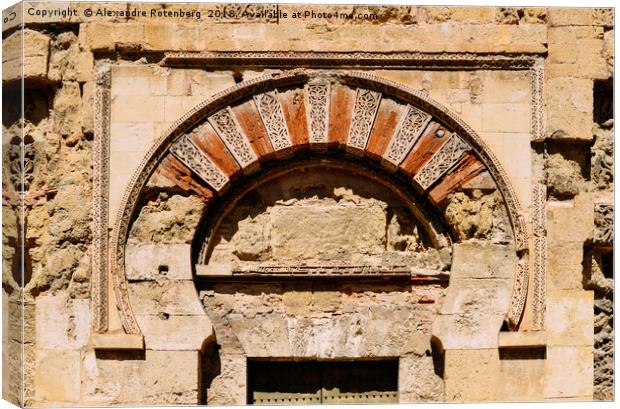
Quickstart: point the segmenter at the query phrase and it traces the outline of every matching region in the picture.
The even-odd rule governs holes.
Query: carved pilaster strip
[[[248,140],[242,131],[240,126],[237,122],[231,109],[227,107],[210,116],[208,120],[232,154],[242,168],[246,167],[258,159],[253,151]]]
[[[431,158],[413,178],[425,191],[432,185],[444,174],[462,158],[471,147],[466,143],[456,134],[452,134],[448,140],[444,144]]]
[[[545,137],[545,127],[544,104],[544,61],[537,61],[530,71],[531,89],[531,119],[532,133],[531,137],[533,141],[542,141]]]
[[[108,329],[108,245],[109,172],[110,118],[111,94],[111,71],[107,69],[97,73],[93,107],[94,111],[93,171],[93,205],[92,209],[93,231],[91,293],[92,328],[94,332],[103,333]]]
[[[328,144],[329,117],[330,109],[330,83],[326,81],[324,82],[316,82],[307,84],[305,92],[306,98],[306,105],[308,108],[308,115],[307,115],[309,135],[309,142],[312,144]]]
[[[254,95],[254,100],[272,145],[276,152],[292,147],[292,143],[287,125],[282,108],[277,96],[277,91],[273,90],[265,93]]]
[[[219,192],[228,182],[228,177],[214,164],[211,161],[187,136],[182,136],[171,148],[171,153],[187,166],[190,169],[199,176],[215,190]]]
[[[547,250],[546,227],[546,185],[542,183],[537,183],[533,189],[533,208],[532,227],[534,243],[534,267],[533,271],[534,277],[533,282],[534,286],[533,293],[533,322],[536,330],[542,330],[544,326],[545,314],[546,276],[547,272]]]
[[[517,269],[514,276],[512,293],[510,307],[506,319],[510,328],[512,329],[516,329],[520,322],[525,305],[528,287],[529,273],[527,255],[523,256],[517,264]]]
[[[384,156],[386,160],[397,166],[403,161],[414,145],[420,136],[422,132],[431,120],[432,116],[410,105],[409,105],[398,126],[395,135],[391,140]]]
[[[366,147],[379,106],[382,93],[366,89],[358,88],[356,98],[347,145],[356,150],[363,151]]]

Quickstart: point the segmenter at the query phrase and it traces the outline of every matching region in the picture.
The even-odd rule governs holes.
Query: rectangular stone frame
[[[544,141],[545,120],[544,107],[544,56],[536,54],[512,56],[469,53],[444,53],[440,54],[409,52],[385,53],[369,52],[171,52],[166,54],[160,65],[175,68],[210,68],[231,66],[277,68],[341,69],[354,68],[363,70],[392,68],[397,69],[466,70],[527,70],[530,74],[531,96],[531,143]],[[93,186],[93,237],[91,293],[92,331],[96,334],[106,333],[110,328],[110,320],[115,303],[110,297],[109,244],[109,186],[111,86],[111,64],[99,67],[96,77],[94,101]],[[525,313],[528,330],[542,330],[544,326],[547,261],[546,244],[546,177],[541,165],[534,164],[532,185],[532,203],[533,211],[530,218],[530,265],[535,266],[529,279],[531,290]]]

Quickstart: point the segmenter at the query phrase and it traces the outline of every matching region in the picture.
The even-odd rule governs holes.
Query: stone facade
[[[24,100],[23,117],[17,104],[3,104],[3,398],[23,406],[67,406],[171,404],[241,405],[249,402],[248,362],[255,360],[329,361],[398,359],[398,401],[403,402],[613,400],[613,9],[593,8],[424,7],[192,4],[66,3],[75,16],[41,15],[51,4],[25,2],[3,11],[3,97]],[[106,7],[108,15],[85,16],[85,11]]]

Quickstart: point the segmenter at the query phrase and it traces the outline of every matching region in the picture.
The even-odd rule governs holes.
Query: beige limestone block
[[[500,369],[500,363],[497,349],[476,349],[472,350],[445,350],[445,367],[444,371],[445,393],[445,400],[448,402],[460,402],[491,401],[501,399],[497,394]]]
[[[198,351],[156,351],[146,349],[144,360],[129,360],[125,362],[123,373],[123,403],[128,404],[194,404],[198,404],[199,356]]]
[[[75,350],[83,348],[87,344],[90,331],[90,301],[87,299],[80,299],[70,298],[66,295],[42,295],[36,298],[36,343],[38,348],[53,350],[53,349],[64,350]]]
[[[252,319],[244,318],[236,314],[231,314],[228,319],[231,326],[240,343],[246,355],[250,357],[284,357],[291,356],[291,351],[289,341],[287,323],[286,319],[281,316],[272,315],[264,316],[258,316]]]
[[[586,141],[592,140],[593,102],[593,85],[592,80],[587,79],[567,78],[549,78],[546,82],[545,90],[546,94],[547,112],[547,135],[556,138],[567,138]]]
[[[548,12],[549,26],[578,26],[582,25],[585,26],[592,25],[593,21],[593,15],[594,9],[590,8],[564,7],[549,7]]]
[[[386,213],[382,206],[370,204],[369,206],[356,206],[344,207],[315,205],[300,207],[284,207],[274,208],[271,212],[271,245],[273,258],[281,260],[297,260],[336,256],[340,253],[357,254],[371,253],[377,254],[383,251],[385,240]]]
[[[94,134],[94,93],[95,83],[91,81],[83,84],[82,105],[82,118],[81,122],[82,128],[82,132],[86,134]]]
[[[482,107],[480,104],[466,103],[462,103],[460,109],[460,117],[471,127],[477,132],[481,132],[482,128]]]
[[[484,103],[482,106],[482,132],[517,133],[531,133],[531,109],[529,103]]]
[[[112,75],[110,91],[112,96],[123,95],[135,95],[150,96],[151,92],[152,70],[141,67],[135,67],[130,73],[130,67],[114,67],[112,70]]]
[[[593,207],[588,195],[580,192],[572,201],[548,202],[547,209],[547,218],[548,244],[551,246],[562,243],[577,242],[581,243],[593,237],[594,221]],[[566,226],[571,226],[570,232],[566,232]]]
[[[175,95],[185,96],[190,95],[191,91],[191,83],[189,78],[188,71],[185,70],[171,69],[167,77],[167,96],[177,96]]]
[[[80,398],[80,386],[81,382],[80,378],[81,356],[81,351],[55,350],[38,349],[36,352],[36,366],[34,379],[35,385],[35,399],[39,402],[49,402],[56,405],[63,403],[78,402]]]
[[[156,315],[161,313],[171,315],[204,315],[204,311],[197,295],[195,287],[192,281],[186,280],[177,280],[163,279],[155,282],[151,281],[143,281],[130,283],[128,286],[130,302],[134,313],[138,315]]]
[[[210,72],[199,70],[192,72],[189,79],[191,95],[196,96],[200,95],[205,96],[213,95],[226,89],[234,86],[235,82],[232,71],[226,71]]]
[[[593,344],[594,325],[593,321],[594,299],[593,291],[573,290],[551,290],[547,292],[546,309],[546,326],[548,345],[556,346],[567,345],[578,345],[587,346]]]
[[[530,77],[531,73],[528,71],[478,71],[477,73],[481,80],[480,96],[476,100],[483,104],[499,104],[503,103],[518,104],[530,104],[531,98],[531,88]],[[470,89],[473,85],[474,84],[470,84]]]
[[[545,361],[540,354],[536,359],[530,355],[528,350],[519,351],[509,350],[507,356],[501,359],[502,351],[500,351],[500,382],[498,382],[498,400],[505,401],[542,401],[544,397]]]
[[[548,258],[548,279],[547,284],[550,289],[583,289],[583,279],[584,269],[583,265],[584,259],[583,242],[568,242],[560,243],[549,246],[547,250]]]
[[[415,356],[407,355],[399,358],[398,381],[399,403],[436,402],[443,401],[443,380],[435,371],[432,356]]]
[[[202,347],[212,340],[215,336],[211,320],[205,315],[200,316],[194,315],[185,316],[183,315],[159,315],[137,315],[136,318],[144,336],[145,348],[151,350],[160,350],[175,351],[187,350],[200,351]]]
[[[192,109],[205,100],[205,96],[200,95],[194,96],[164,96],[164,120],[168,122],[173,122],[177,120]]]
[[[220,372],[212,381],[207,391],[207,401],[208,405],[216,405],[220,406],[229,405],[247,405],[247,391],[246,387],[247,373],[247,359],[245,355],[237,354],[229,354],[220,352],[219,356],[220,364]],[[209,360],[203,364],[210,365]]]
[[[138,50],[143,47],[145,36],[144,24],[134,23],[91,22],[81,25],[80,36],[80,43],[81,47],[87,50],[104,52],[107,51],[114,51],[119,48]]]
[[[47,79],[50,38],[46,35],[30,29],[24,29],[23,32],[19,30],[10,35],[2,41],[3,82],[23,79]],[[22,50],[22,40],[23,42],[23,53]]]
[[[82,352],[82,401],[87,405],[116,404],[121,403],[122,399],[121,395],[122,391],[122,373],[124,364],[122,359],[110,359],[109,352],[105,359],[97,359],[97,354],[93,349]],[[122,355],[111,356],[115,358],[121,358]]]
[[[112,104],[111,109],[111,117],[113,122],[152,122],[164,120],[165,111],[164,106],[165,97],[161,96],[135,95],[129,94],[117,95]]]
[[[165,278],[173,280],[192,280],[191,244],[139,244],[133,245],[129,244],[126,249],[126,275],[128,280],[156,280],[161,278]]]
[[[547,358],[545,364],[545,375],[544,398],[552,398],[589,397],[591,401],[593,393],[593,350],[592,346],[547,346]]]
[[[144,47],[147,49],[160,51],[165,50],[170,50],[175,51],[179,50],[188,51],[202,51],[206,48],[205,39],[201,34],[204,29],[203,27],[191,24],[171,24],[168,22],[164,23],[144,24]]]
[[[513,278],[516,266],[516,254],[512,246],[491,244],[485,241],[479,241],[471,240],[460,243],[453,244],[453,253],[452,266],[450,274],[452,280],[456,279],[479,278]]]

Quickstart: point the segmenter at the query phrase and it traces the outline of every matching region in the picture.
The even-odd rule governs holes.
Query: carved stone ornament
[[[360,150],[364,150],[368,141],[381,98],[381,93],[365,89],[358,89],[352,119],[351,127],[349,133],[348,146]]]
[[[195,173],[211,186],[214,190],[219,191],[228,183],[228,179],[220,169],[186,136],[182,136],[171,148],[171,153]]]
[[[110,269],[120,317],[125,331],[131,334],[139,334],[140,330],[130,305],[125,274],[125,248],[133,216],[137,208],[141,194],[150,176],[164,157],[171,154],[180,159],[216,189],[224,181],[219,175],[191,141],[183,141],[183,137],[206,120],[212,125],[218,136],[242,168],[258,160],[257,154],[235,118],[230,105],[244,99],[253,99],[270,112],[260,117],[266,122],[279,118],[282,111],[273,106],[274,98],[258,96],[263,95],[274,96],[277,87],[290,86],[303,87],[307,92],[307,112],[315,112],[308,114],[312,141],[325,141],[328,127],[330,87],[317,75],[298,69],[251,79],[212,96],[184,115],[165,133],[153,145],[130,180],[119,207],[110,244]],[[413,142],[419,130],[431,116],[453,132],[449,139],[431,158],[415,176],[415,181],[426,190],[447,173],[471,149],[496,182],[506,205],[514,233],[516,250],[521,260],[515,274],[512,298],[507,318],[513,329],[517,327],[523,312],[529,273],[527,261],[529,249],[527,231],[518,199],[501,164],[474,130],[447,109],[424,93],[366,72],[351,72],[334,77],[335,81],[357,91],[347,143],[348,147],[363,153],[366,148],[382,96],[397,100],[409,107],[397,131],[386,133],[403,139],[394,142],[388,151],[397,162]],[[286,136],[284,129],[273,127],[274,136]],[[106,108],[99,106],[101,115],[110,115]],[[378,162],[382,159],[369,156],[365,160]],[[282,120],[280,126],[291,126]]]
[[[611,204],[596,203],[594,210],[594,236],[593,240],[595,245],[602,246],[613,246],[614,218],[614,206]]]
[[[306,94],[306,105],[308,108],[308,115],[309,143],[328,143],[329,116],[330,110],[330,83],[326,81],[320,82],[312,82],[306,85],[305,96]]]
[[[456,134],[452,134],[444,144],[414,177],[414,179],[425,191],[432,185],[445,173],[459,161],[471,148]]]
[[[283,150],[291,147],[292,143],[281,106],[277,96],[277,91],[274,91],[262,93],[254,96],[254,100],[266,129],[268,136],[275,151]]]
[[[403,116],[398,126],[395,136],[392,138],[384,156],[386,160],[397,166],[402,162],[415,144],[423,131],[430,121],[432,116],[412,106],[408,106],[406,112]]]

